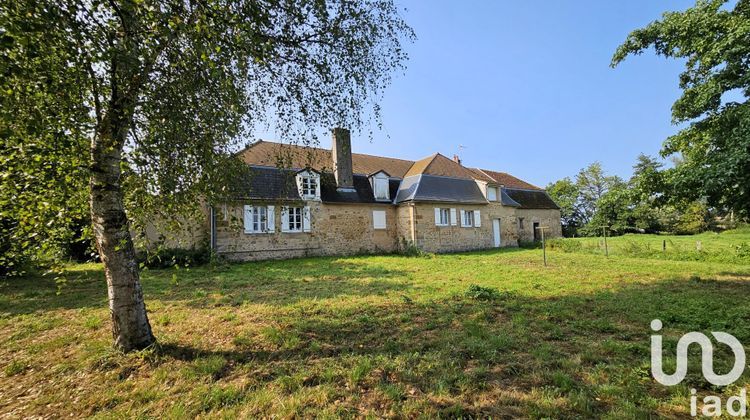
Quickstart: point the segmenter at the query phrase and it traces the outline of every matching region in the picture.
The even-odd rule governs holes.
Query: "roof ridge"
[[[490,179],[497,183],[499,183],[498,181],[484,170],[481,170],[483,169],[476,167],[478,168],[470,168],[468,169],[473,169],[479,171]]]
[[[505,176],[512,178],[524,184],[531,186],[530,190],[539,190],[546,191],[545,189],[538,186],[530,183],[507,172],[499,171],[484,169],[476,168],[484,173],[493,172]],[[500,180],[495,181],[507,187],[507,185],[503,184]],[[496,177],[490,177],[494,179]],[[529,189],[528,187],[524,189]],[[517,188],[519,187],[514,187]]]
[[[326,152],[331,152],[331,149],[316,146],[304,145],[274,141],[259,139],[241,151],[243,151],[260,143],[269,143],[284,146],[288,146],[298,148],[311,149]],[[408,159],[393,157],[377,155],[356,152],[352,152],[352,155],[357,155],[378,158],[390,159],[413,163],[416,161]]]
[[[443,156],[438,152],[437,152],[424,159],[429,159],[429,163],[425,166],[421,172],[423,174],[427,174],[427,172],[438,156]]]

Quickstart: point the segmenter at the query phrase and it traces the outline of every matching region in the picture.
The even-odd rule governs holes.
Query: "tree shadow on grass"
[[[369,388],[394,384],[417,390],[418,395],[438,394],[457,399],[459,412],[474,416],[502,416],[510,411],[522,416],[598,416],[635,405],[646,407],[653,398],[669,398],[669,392],[650,378],[649,327],[652,318],[664,321],[665,358],[673,358],[677,337],[689,331],[723,331],[733,334],[743,343],[750,344],[750,285],[745,281],[672,279],[650,284],[630,283],[602,292],[541,298],[521,292],[503,293],[493,300],[479,301],[460,295],[429,302],[400,301],[365,306],[352,312],[340,312],[333,308],[320,308],[312,315],[280,314],[274,341],[259,333],[217,348],[173,342],[163,343],[158,354],[165,360],[173,359],[189,362],[206,357],[222,357],[232,366],[250,363],[265,373],[254,378],[258,387],[268,386],[281,377],[305,376],[303,387],[323,383],[326,366],[337,365],[343,370],[359,369],[359,361],[370,367],[362,386]],[[714,357],[717,371],[731,367],[734,359],[730,351],[717,347]],[[510,401],[506,395],[502,403],[476,399],[496,397],[509,389],[522,395],[538,395],[539,401],[532,399]],[[697,371],[688,374],[685,384],[703,391],[713,390]],[[547,406],[542,399],[544,392],[563,402],[561,406]],[[246,371],[233,372],[231,368],[221,374],[227,377],[247,375]],[[657,415],[653,409],[643,408],[638,415]],[[607,399],[597,398],[600,392],[610,393]],[[747,383],[747,374],[739,381]]]
[[[147,306],[149,301],[187,301],[188,306],[196,308],[221,305],[237,306],[247,302],[274,305],[287,305],[310,299],[328,299],[340,296],[363,296],[380,295],[409,289],[408,272],[378,265],[360,264],[332,258],[319,258],[269,262],[232,264],[216,269],[205,267],[181,269],[146,270],[140,275]],[[14,315],[59,309],[100,308],[107,306],[107,290],[103,270],[90,269],[66,273],[61,284],[50,276],[37,276],[8,280],[0,284],[0,312]]]

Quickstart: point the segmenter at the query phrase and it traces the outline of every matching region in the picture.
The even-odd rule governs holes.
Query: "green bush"
[[[519,247],[525,249],[539,249],[542,247],[542,243],[539,241],[525,241],[519,240],[518,243]]]
[[[412,242],[402,238],[397,254],[404,256],[411,257],[420,257],[429,256],[429,254],[420,249],[416,244]]]
[[[470,285],[465,293],[466,297],[477,300],[492,300],[496,299],[500,297],[500,292],[494,288],[484,287],[474,284]]]
[[[213,257],[211,252],[204,247],[190,249],[174,248],[159,248],[139,253],[137,257],[140,264],[145,267],[152,268],[168,268],[176,265],[181,266],[194,266],[203,265],[211,262]]]
[[[690,235],[700,233],[706,231],[709,226],[709,212],[705,205],[701,203],[694,203],[689,205],[678,219],[673,229],[675,234],[684,235]]]

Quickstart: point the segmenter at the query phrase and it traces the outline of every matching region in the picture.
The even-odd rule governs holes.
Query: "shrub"
[[[497,289],[488,287],[484,287],[474,284],[470,285],[465,293],[466,297],[477,300],[492,300],[496,299],[500,297],[500,293]]]
[[[159,248],[137,254],[139,263],[148,268],[168,268],[176,265],[191,266],[202,265],[211,262],[213,257],[211,252],[204,247],[190,249],[174,248]]]
[[[527,249],[539,249],[542,247],[542,243],[539,241],[523,241],[519,239],[518,244],[520,248]]]
[[[418,257],[429,256],[430,254],[425,252],[419,248],[416,244],[403,238],[402,239],[398,250],[398,254],[409,257]]]
[[[693,203],[687,207],[674,226],[674,231],[676,234],[689,235],[700,233],[705,231],[708,229],[709,213],[705,205],[698,203]]]

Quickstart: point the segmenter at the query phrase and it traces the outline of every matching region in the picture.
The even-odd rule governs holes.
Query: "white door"
[[[500,247],[501,245],[501,238],[500,223],[500,219],[493,219],[493,227],[494,243],[494,247]]]

